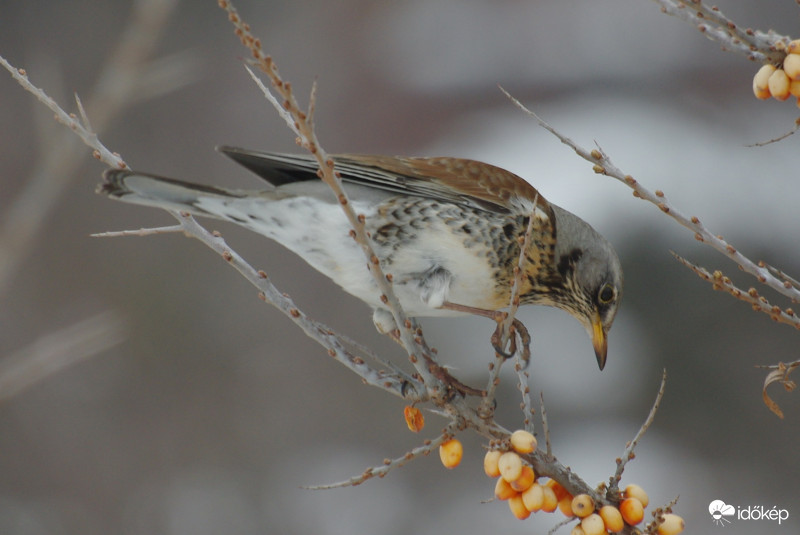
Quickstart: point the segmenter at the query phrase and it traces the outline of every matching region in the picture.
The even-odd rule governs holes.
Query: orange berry
[[[404,418],[409,429],[413,432],[419,432],[424,426],[424,417],[421,411],[416,407],[409,405],[404,408]]]
[[[517,494],[517,493],[510,485],[507,481],[502,478],[498,478],[496,484],[494,493],[496,497],[500,500],[506,500],[513,496]]]
[[[583,518],[593,513],[595,509],[595,504],[593,499],[587,494],[580,494],[571,499],[571,508],[574,515],[580,518]]]
[[[800,39],[797,39],[792,41],[787,45],[786,50],[788,54],[800,54]]]
[[[776,66],[769,64],[765,64],[756,73],[753,80],[753,90],[756,97],[763,100],[769,98],[770,95],[768,83],[769,78],[776,70]]]
[[[504,452],[498,460],[498,466],[500,471],[501,477],[509,483],[519,478],[521,474],[523,464],[521,458],[515,452]]]
[[[580,523],[572,528],[570,535],[585,535],[585,532],[580,525]]]
[[[657,531],[658,535],[678,535],[685,529],[685,521],[679,516],[671,513],[663,514],[663,522],[658,526]]]
[[[516,518],[523,520],[529,517],[531,513],[525,506],[523,500],[519,494],[517,494],[511,497],[510,497],[508,501],[509,507]]]
[[[550,487],[554,492],[556,496],[559,501],[569,494],[567,490],[559,483],[555,480],[551,479],[547,481],[546,486]]]
[[[582,519],[581,523],[581,527],[586,535],[604,535],[606,531],[604,523],[601,517],[597,514],[593,513]]]
[[[486,453],[484,460],[484,470],[487,476],[492,477],[499,477],[500,473],[498,463],[499,458],[503,453],[497,450],[491,450]]]
[[[608,531],[613,533],[621,531],[625,525],[620,511],[615,506],[607,505],[600,508],[599,513],[600,517],[603,519],[605,526]]]
[[[542,487],[543,493],[543,503],[541,509],[546,512],[552,512],[556,510],[558,506],[559,501],[552,487],[546,485]]]
[[[784,60],[783,69],[790,79],[794,80],[800,80],[800,55],[796,54],[788,54]]]
[[[623,498],[635,498],[639,500],[645,509],[649,504],[649,498],[645,490],[640,486],[636,484],[630,484],[625,487],[623,494]]]
[[[525,454],[533,452],[537,446],[537,441],[533,434],[525,430],[517,430],[512,433],[510,440],[511,447],[518,453]]]
[[[526,507],[529,511],[534,512],[538,511],[543,508],[544,500],[544,496],[543,487],[537,483],[533,483],[529,488],[522,492],[521,496]]]
[[[566,496],[558,502],[558,508],[567,518],[571,518],[575,516],[572,510],[571,505],[572,500],[570,497]]]
[[[633,526],[641,522],[644,516],[644,509],[640,500],[636,498],[625,498],[620,504],[619,509],[623,519],[628,524]]]
[[[790,96],[789,87],[791,80],[783,69],[778,69],[768,78],[768,88],[773,98],[780,101],[784,101]]]
[[[532,468],[527,465],[523,465],[522,469],[521,474],[515,481],[510,482],[510,486],[515,490],[519,492],[522,492],[526,490],[532,485],[535,480],[535,474]]]
[[[451,469],[459,465],[463,456],[463,447],[459,440],[453,438],[440,445],[439,450],[440,458],[442,463],[446,468]]]

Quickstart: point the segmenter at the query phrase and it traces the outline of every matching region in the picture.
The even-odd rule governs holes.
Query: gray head
[[[618,257],[611,244],[584,221],[572,214],[552,204],[556,217],[556,237],[555,260],[566,291],[552,304],[567,311],[584,326],[592,340],[599,367],[603,370],[607,354],[607,335],[615,317],[622,294],[623,279],[622,270]]]

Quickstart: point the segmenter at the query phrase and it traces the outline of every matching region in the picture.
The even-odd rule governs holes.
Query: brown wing
[[[546,200],[527,182],[513,173],[492,165],[472,160],[444,157],[422,158],[355,155],[334,155],[337,170],[341,175],[343,181],[380,189],[430,198],[494,212],[528,215],[533,211],[534,203],[544,216],[553,219],[552,210]],[[307,180],[316,180],[317,163],[310,155],[296,155],[260,152],[221,146],[219,150],[276,186]]]

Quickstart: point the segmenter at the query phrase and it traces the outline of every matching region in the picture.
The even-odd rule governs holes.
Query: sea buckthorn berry
[[[523,520],[529,517],[531,513],[524,505],[523,500],[519,494],[510,497],[508,501],[509,507],[516,518]]]
[[[422,430],[425,424],[422,412],[416,407],[409,405],[404,408],[404,418],[409,429],[413,432],[418,432]]]
[[[534,512],[538,511],[543,508],[544,500],[544,494],[543,487],[537,483],[533,483],[528,489],[522,492],[521,496],[526,507],[529,511]]]
[[[496,497],[500,500],[506,500],[513,496],[517,494],[507,481],[502,478],[498,478],[497,481],[494,492]]]
[[[521,458],[515,452],[504,452],[498,460],[498,466],[500,471],[501,477],[509,483],[519,478],[521,474],[523,464]]]
[[[623,519],[628,524],[633,526],[641,522],[644,515],[644,509],[642,503],[636,498],[625,498],[620,504],[619,509]]]
[[[580,494],[571,499],[571,508],[574,514],[580,518],[583,518],[593,513],[595,509],[595,504],[593,499],[587,494]]]
[[[521,474],[515,481],[510,482],[510,486],[515,490],[519,492],[522,492],[526,490],[534,483],[535,479],[535,474],[532,468],[527,465],[523,465],[522,469]]]
[[[621,531],[625,525],[620,511],[615,506],[607,505],[600,508],[599,513],[600,517],[603,519],[605,526],[608,531],[613,533]]]
[[[796,54],[788,54],[784,60],[783,69],[789,78],[793,80],[800,80],[800,55]]]
[[[559,501],[570,493],[559,483],[555,480],[551,479],[546,483],[546,486],[551,488],[554,492],[556,497]]]
[[[580,525],[577,525],[572,528],[570,535],[585,535],[585,532]]]
[[[496,450],[491,450],[486,453],[484,460],[484,470],[487,476],[492,477],[499,477],[500,473],[498,463],[499,459],[503,452]]]
[[[556,510],[558,506],[559,501],[552,487],[548,486],[542,486],[543,494],[543,503],[541,509],[546,512],[552,512]]]
[[[630,484],[625,487],[623,494],[623,498],[636,498],[641,502],[642,506],[646,508],[649,504],[649,498],[645,490],[640,486],[636,484]]]
[[[768,78],[768,87],[772,97],[780,101],[786,100],[790,95],[789,91],[790,79],[783,69],[778,69]]]
[[[786,50],[788,54],[800,54],[800,39],[797,39],[792,41],[787,45]]]
[[[765,64],[756,73],[753,80],[753,90],[756,97],[763,100],[769,98],[770,94],[768,84],[769,77],[776,71],[776,66],[769,64]]]
[[[571,504],[572,500],[569,496],[566,496],[558,502],[558,509],[563,513],[565,517],[570,518],[575,516],[572,510]]]
[[[593,513],[582,519],[581,526],[586,535],[602,535],[606,533],[605,525],[601,517],[597,514]]]
[[[792,80],[790,83],[789,90],[790,94],[796,97],[800,97],[800,80]]]
[[[463,456],[463,447],[459,440],[455,439],[451,439],[441,444],[439,448],[440,458],[442,463],[446,468],[451,469],[459,465]]]
[[[517,430],[512,433],[510,440],[511,446],[517,453],[526,454],[535,451],[537,445],[537,441],[533,434],[525,430]],[[797,59],[800,59],[799,55]]]
[[[684,520],[679,516],[671,513],[663,514],[663,522],[658,526],[657,531],[658,535],[678,535],[684,530],[685,526]]]

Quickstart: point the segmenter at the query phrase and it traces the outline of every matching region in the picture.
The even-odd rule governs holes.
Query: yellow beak
[[[603,370],[606,362],[607,352],[607,338],[599,314],[596,314],[592,323],[592,341],[600,371]]]

